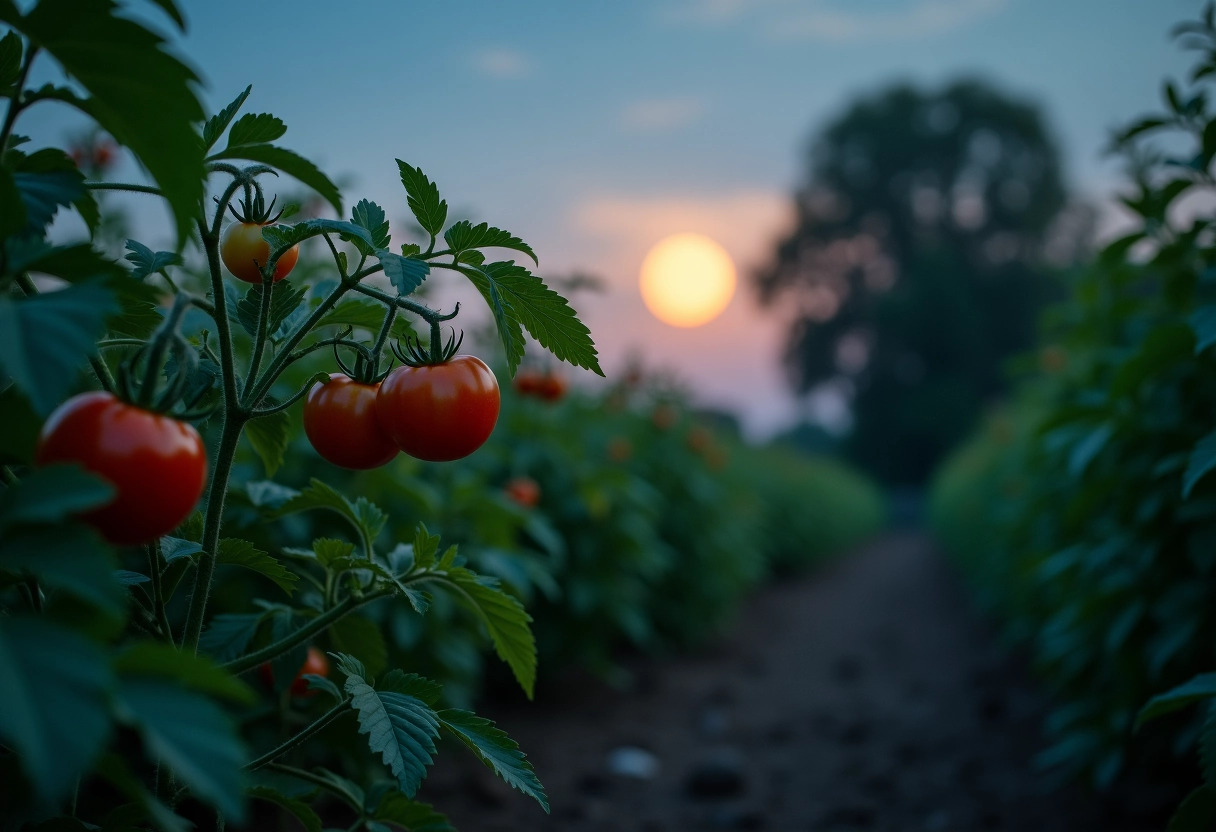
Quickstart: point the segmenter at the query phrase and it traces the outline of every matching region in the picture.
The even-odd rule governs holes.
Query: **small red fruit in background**
[[[533,508],[538,505],[541,495],[541,491],[537,482],[529,477],[521,476],[512,478],[504,486],[504,492],[512,501],[525,508]]]

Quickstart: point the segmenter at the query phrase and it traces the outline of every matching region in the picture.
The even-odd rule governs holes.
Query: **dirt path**
[[[638,683],[625,693],[592,684],[549,693],[530,705],[486,709],[518,740],[533,760],[554,804],[551,817],[472,767],[442,762],[421,795],[449,813],[458,828],[472,832],[536,830],[675,832],[708,829],[827,830],[1080,832],[1161,828],[1145,818],[1133,820],[1078,791],[1047,794],[1029,762],[1037,747],[1043,703],[970,609],[954,577],[922,536],[885,536],[825,573],[765,589],[747,606],[729,638],[700,655],[638,666]]]

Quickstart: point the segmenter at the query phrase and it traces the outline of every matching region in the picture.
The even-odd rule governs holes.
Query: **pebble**
[[[609,773],[618,776],[644,781],[653,779],[658,775],[660,768],[660,762],[657,756],[642,748],[634,746],[622,746],[611,750],[606,757],[606,767]]]

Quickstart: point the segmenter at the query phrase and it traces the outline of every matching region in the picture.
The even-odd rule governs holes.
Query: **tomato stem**
[[[285,741],[280,745],[244,766],[247,771],[254,771],[267,765],[305,742],[342,715],[353,712],[349,705],[350,699],[344,699],[327,712],[305,728]]]
[[[12,132],[17,116],[25,106],[27,102],[23,101],[25,86],[33,61],[39,50],[37,46],[27,42],[27,52],[25,61],[13,86],[14,93],[10,99],[4,122],[0,130],[0,152],[7,148],[9,138]]]
[[[385,588],[360,596],[350,595],[337,605],[320,614],[301,627],[279,640],[265,647],[222,665],[224,670],[234,675],[238,675],[271,660],[308,641],[315,635],[323,631],[351,612],[369,603],[396,593],[396,588]]]
[[[263,278],[256,335],[252,354],[243,392],[245,399],[244,406],[250,408],[257,403],[249,400],[249,395],[253,386],[259,370],[267,338],[270,313],[275,285],[273,280],[274,264],[269,264],[263,267]]]

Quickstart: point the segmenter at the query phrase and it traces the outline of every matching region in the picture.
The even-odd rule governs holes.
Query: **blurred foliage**
[[[858,101],[816,136],[809,149],[806,180],[794,195],[798,221],[756,280],[762,301],[796,308],[784,358],[793,385],[802,392],[827,384],[851,398],[854,424],[846,446],[851,458],[891,485],[921,484],[944,455],[973,428],[985,404],[1005,388],[1002,361],[1031,344],[1041,306],[1060,291],[1053,272],[1074,259],[1088,230],[1087,213],[1079,207],[1068,213],[1057,151],[1037,108],[981,81],[965,80],[931,93],[900,84]]]
[[[1024,378],[1014,405],[992,416],[980,434],[954,455],[937,476],[931,501],[934,525],[991,608],[1008,620],[1013,635],[1031,645],[1036,664],[1060,703],[1046,725],[1053,744],[1040,756],[1043,764],[1069,774],[1085,774],[1099,787],[1110,787],[1129,761],[1162,777],[1179,765],[1177,755],[1199,748],[1205,785],[1188,797],[1170,830],[1216,829],[1216,723],[1209,709],[1183,708],[1215,696],[1216,609],[1210,601],[1216,565],[1216,450],[1216,221],[1211,210],[1212,162],[1216,154],[1216,118],[1200,85],[1216,74],[1216,30],[1209,7],[1202,21],[1178,27],[1187,44],[1202,51],[1189,91],[1169,81],[1164,88],[1165,112],[1138,120],[1115,137],[1114,145],[1131,162],[1132,186],[1122,201],[1137,220],[1133,230],[1106,246],[1073,287],[1070,300],[1049,311],[1043,347],[1020,362]],[[1138,713],[1156,693],[1140,720],[1173,714],[1158,725],[1134,733]]]

